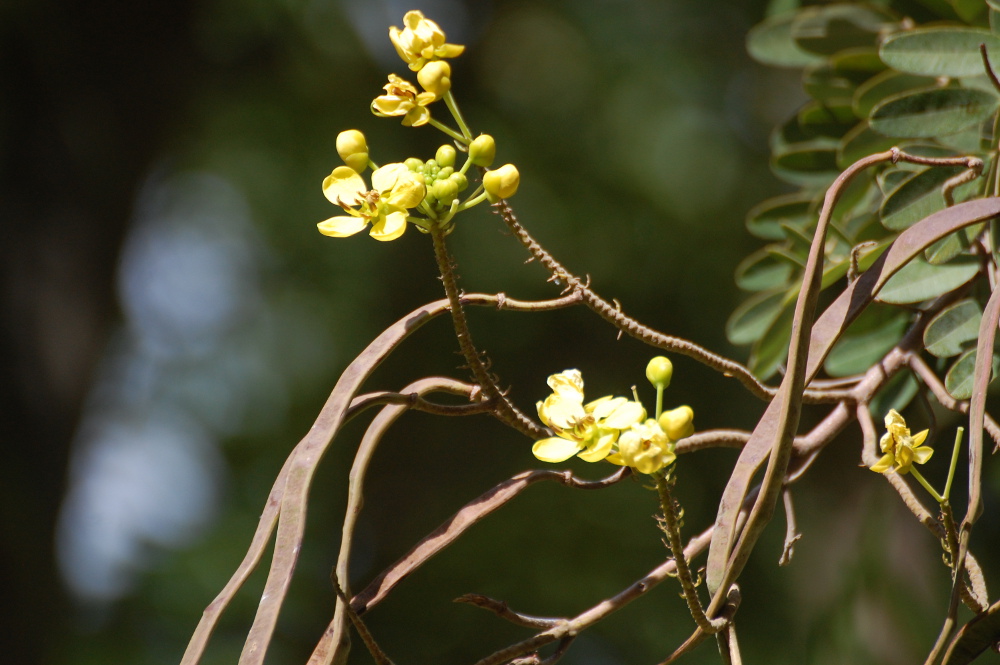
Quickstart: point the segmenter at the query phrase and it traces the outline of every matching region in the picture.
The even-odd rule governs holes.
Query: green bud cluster
[[[435,157],[424,162],[416,158],[408,158],[404,163],[411,171],[422,176],[427,190],[426,201],[434,208],[443,212],[451,208],[453,203],[468,186],[468,180],[464,173],[455,170],[454,165],[457,154],[455,148],[449,145],[442,145],[437,151]]]

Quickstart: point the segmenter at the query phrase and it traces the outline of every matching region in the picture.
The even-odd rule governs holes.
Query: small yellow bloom
[[[676,459],[674,443],[656,419],[648,419],[644,422],[635,424],[621,433],[618,439],[618,452],[607,458],[610,462],[634,468],[641,473],[652,474],[672,464]]]
[[[407,126],[420,126],[426,124],[430,119],[430,111],[426,107],[437,99],[436,95],[431,92],[418,93],[416,87],[411,83],[394,74],[389,74],[388,83],[383,87],[385,94],[376,97],[371,106],[373,113],[381,117],[403,116],[402,125]]]
[[[442,61],[434,61],[428,63],[418,72],[417,77],[418,81],[423,88],[434,95],[436,100],[444,96],[451,86],[451,69],[449,63]]]
[[[507,164],[497,169],[489,171],[483,176],[482,182],[489,201],[494,203],[500,199],[505,199],[514,195],[518,189],[519,183],[519,173],[515,166],[511,164]]]
[[[629,428],[645,419],[646,414],[641,404],[622,397],[614,398],[607,396],[584,405],[583,380],[579,370],[571,369],[549,377],[548,384],[553,391],[551,395],[536,405],[540,419],[558,435],[535,442],[532,451],[539,460],[555,463],[564,461],[575,455],[589,462],[596,462],[604,459],[611,453],[621,431]]]
[[[346,165],[358,173],[362,173],[367,167],[369,155],[368,148],[364,134],[358,130],[351,130],[341,131],[336,140],[336,148],[339,155]]]
[[[337,167],[323,182],[323,190],[327,199],[341,207],[350,215],[330,218],[318,224],[319,232],[332,237],[346,237],[362,231],[370,222],[372,226],[370,235],[377,240],[386,241],[398,238],[405,231],[408,214],[407,210],[420,204],[426,193],[426,187],[422,178],[408,169],[404,164],[396,163],[383,166],[371,174],[373,189],[369,191],[360,175],[348,166]]]
[[[885,424],[888,431],[882,437],[880,441],[881,450],[884,454],[879,461],[870,467],[873,471],[881,473],[893,471],[903,474],[908,473],[914,463],[921,464],[925,463],[932,457],[933,449],[922,446],[928,434],[928,429],[912,436],[902,416],[896,410],[890,410],[885,419]]]
[[[439,59],[456,57],[464,51],[464,46],[445,43],[446,35],[438,24],[427,18],[419,11],[414,10],[406,13],[403,18],[404,28],[401,30],[394,26],[389,29],[390,39],[402,60],[414,71],[419,71],[430,61]]]

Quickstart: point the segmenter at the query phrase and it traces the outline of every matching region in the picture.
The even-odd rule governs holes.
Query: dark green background
[[[3,224],[2,371],[4,634],[6,662],[64,665],[177,663],[196,620],[238,564],[282,459],[307,429],[341,370],[380,330],[422,303],[442,297],[428,238],[412,231],[394,243],[321,237],[314,224],[335,212],[318,185],[338,162],[333,140],[341,129],[362,128],[378,163],[430,157],[443,137],[429,127],[411,129],[367,111],[389,72],[407,74],[382,35],[409,8],[422,8],[468,49],[453,65],[454,93],[473,128],[496,136],[499,162],[515,162],[523,182],[512,203],[521,220],[557,258],[646,324],[739,359],[746,354],[725,342],[724,321],[742,297],[731,283],[735,263],[759,245],[742,227],[746,209],[783,189],[767,171],[767,132],[802,100],[795,74],[758,67],[744,54],[744,35],[765,13],[765,3],[633,0],[452,3],[430,7],[328,0],[35,1],[0,4],[0,220]],[[94,383],[132,329],[116,283],[119,260],[151,189],[162,186],[167,205],[191,178],[211,184],[198,202],[242,200],[248,225],[238,229],[253,305],[231,320],[210,349],[196,349],[166,367],[148,400],[129,405],[126,417],[140,419],[167,401],[176,414],[213,433],[225,459],[211,520],[174,547],[150,543],[128,593],[111,602],[84,601],[68,593],[55,563],[55,525],[84,436],[79,427],[107,407]],[[945,608],[947,577],[934,542],[903,514],[894,495],[876,475],[858,469],[860,434],[853,428],[824,455],[796,494],[802,538],[791,568],[776,567],[784,524],[778,516],[745,573],[738,627],[748,663],[912,662],[931,644]],[[469,663],[529,633],[451,599],[467,592],[485,593],[532,614],[573,615],[630,584],[666,557],[653,523],[654,495],[634,481],[598,493],[537,485],[411,577],[367,619],[387,653],[400,663]],[[402,419],[375,456],[352,585],[361,586],[469,499],[520,470],[539,467],[528,441],[490,419],[448,420],[415,413]],[[652,352],[579,308],[537,315],[471,310],[472,333],[516,403],[528,410],[547,393],[545,376],[570,367],[583,370],[590,396],[627,393],[634,384],[651,407],[642,371]],[[364,425],[356,421],[339,436],[317,476],[305,548],[268,662],[301,664],[331,615],[334,598],[327,579],[337,553],[347,470]],[[579,638],[562,663],[655,663],[665,657],[694,628],[674,585],[667,583]],[[461,217],[451,242],[464,289],[529,298],[553,297],[558,291],[485,207]],[[691,404],[698,428],[751,427],[764,407],[730,380],[677,356],[667,405]],[[465,378],[447,320],[441,318],[416,335],[379,369],[369,389],[394,389],[434,372]],[[721,449],[681,460],[677,493],[686,510],[686,535],[709,525],[735,453]],[[203,663],[235,663],[264,579],[257,574],[225,617]],[[718,662],[708,644],[688,661]],[[612,469],[571,463],[594,478]],[[239,395],[240,409],[224,415],[228,395]],[[357,645],[351,663],[371,662]],[[358,26],[367,26],[376,39],[367,45]]]

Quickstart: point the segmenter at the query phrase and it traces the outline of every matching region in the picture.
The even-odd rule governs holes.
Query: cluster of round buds
[[[416,158],[409,158],[403,162],[412,172],[422,177],[427,189],[427,195],[425,201],[432,209],[443,213],[448,211],[458,199],[460,193],[467,189],[469,183],[464,173],[454,169],[457,152],[453,146],[445,144],[439,147],[433,159],[422,161]]]

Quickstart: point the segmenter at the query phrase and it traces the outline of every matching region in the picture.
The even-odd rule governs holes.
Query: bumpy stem
[[[484,398],[497,404],[495,413],[498,418],[532,439],[537,439],[545,436],[546,432],[513,406],[490,375],[479,353],[473,344],[458,288],[452,259],[448,252],[445,240],[445,231],[436,225],[431,231],[435,257],[449,304],[455,332],[461,351],[471,372],[483,393]]]
[[[669,548],[674,556],[678,578],[691,615],[700,629],[708,634],[715,634],[728,623],[729,619],[724,617],[713,621],[706,616],[703,608],[683,550],[683,542],[681,538],[679,521],[675,503],[669,490],[673,482],[666,472],[659,472],[654,476],[663,516],[663,530],[667,536]]]

